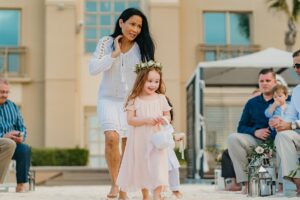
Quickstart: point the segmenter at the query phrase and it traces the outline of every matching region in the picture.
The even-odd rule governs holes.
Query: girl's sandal
[[[172,193],[172,197],[177,200],[183,199],[183,194],[179,191],[173,191]]]

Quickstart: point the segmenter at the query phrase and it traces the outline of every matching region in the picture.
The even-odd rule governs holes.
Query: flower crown
[[[145,69],[150,69],[148,68],[156,67],[162,69],[162,64],[158,62],[151,60],[147,62],[142,62],[140,63],[135,65],[135,72],[137,73]]]

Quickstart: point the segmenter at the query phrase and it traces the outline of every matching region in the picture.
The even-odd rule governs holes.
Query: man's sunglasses
[[[300,63],[295,63],[294,66],[294,68],[300,69]]]

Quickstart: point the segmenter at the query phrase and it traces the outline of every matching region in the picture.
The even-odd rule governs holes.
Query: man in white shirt
[[[277,153],[278,159],[280,160],[282,169],[282,177],[291,181],[295,183],[297,188],[297,195],[300,196],[300,178],[299,159],[297,151],[300,151],[300,84],[298,84],[293,90],[290,106],[287,109],[284,119],[277,117],[270,121],[270,126],[274,127],[277,131],[275,142]],[[299,50],[295,52],[294,51],[293,56],[294,69],[300,78],[300,50]],[[291,172],[296,172],[292,174]]]

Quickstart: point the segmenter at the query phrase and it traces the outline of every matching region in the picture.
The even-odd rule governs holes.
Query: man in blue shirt
[[[264,69],[259,72],[259,78],[258,82],[259,88],[262,93],[261,95],[252,98],[247,102],[245,106],[237,129],[238,133],[234,133],[228,136],[228,149],[230,157],[232,160],[234,168],[236,175],[236,181],[238,184],[243,183],[245,184],[245,193],[247,192],[248,178],[246,172],[246,167],[248,164],[247,155],[247,151],[250,147],[258,144],[270,137],[275,138],[275,132],[270,130],[268,123],[268,119],[264,113],[266,109],[269,105],[273,103],[272,93],[272,89],[276,84],[276,76],[275,72],[271,69]]]
[[[16,148],[13,155],[12,159],[16,161],[16,173],[17,183],[16,192],[23,192],[27,190],[25,185],[28,181],[28,175],[31,159],[31,151],[29,146],[24,143],[24,141],[27,135],[25,125],[24,127],[23,119],[19,110],[15,103],[9,100],[8,99],[9,89],[9,85],[6,79],[0,77],[0,138],[6,138],[11,140],[16,143]]]
[[[299,156],[297,151],[300,151],[300,84],[298,84],[293,90],[291,101],[289,106],[286,111],[284,118],[276,117],[270,121],[270,126],[275,128],[278,133],[275,140],[275,144],[277,153],[277,158],[281,163],[281,167],[282,171],[279,173],[282,177],[295,183],[297,188],[297,195],[300,196],[300,179]],[[300,50],[299,50],[293,53],[294,70],[300,78]]]

